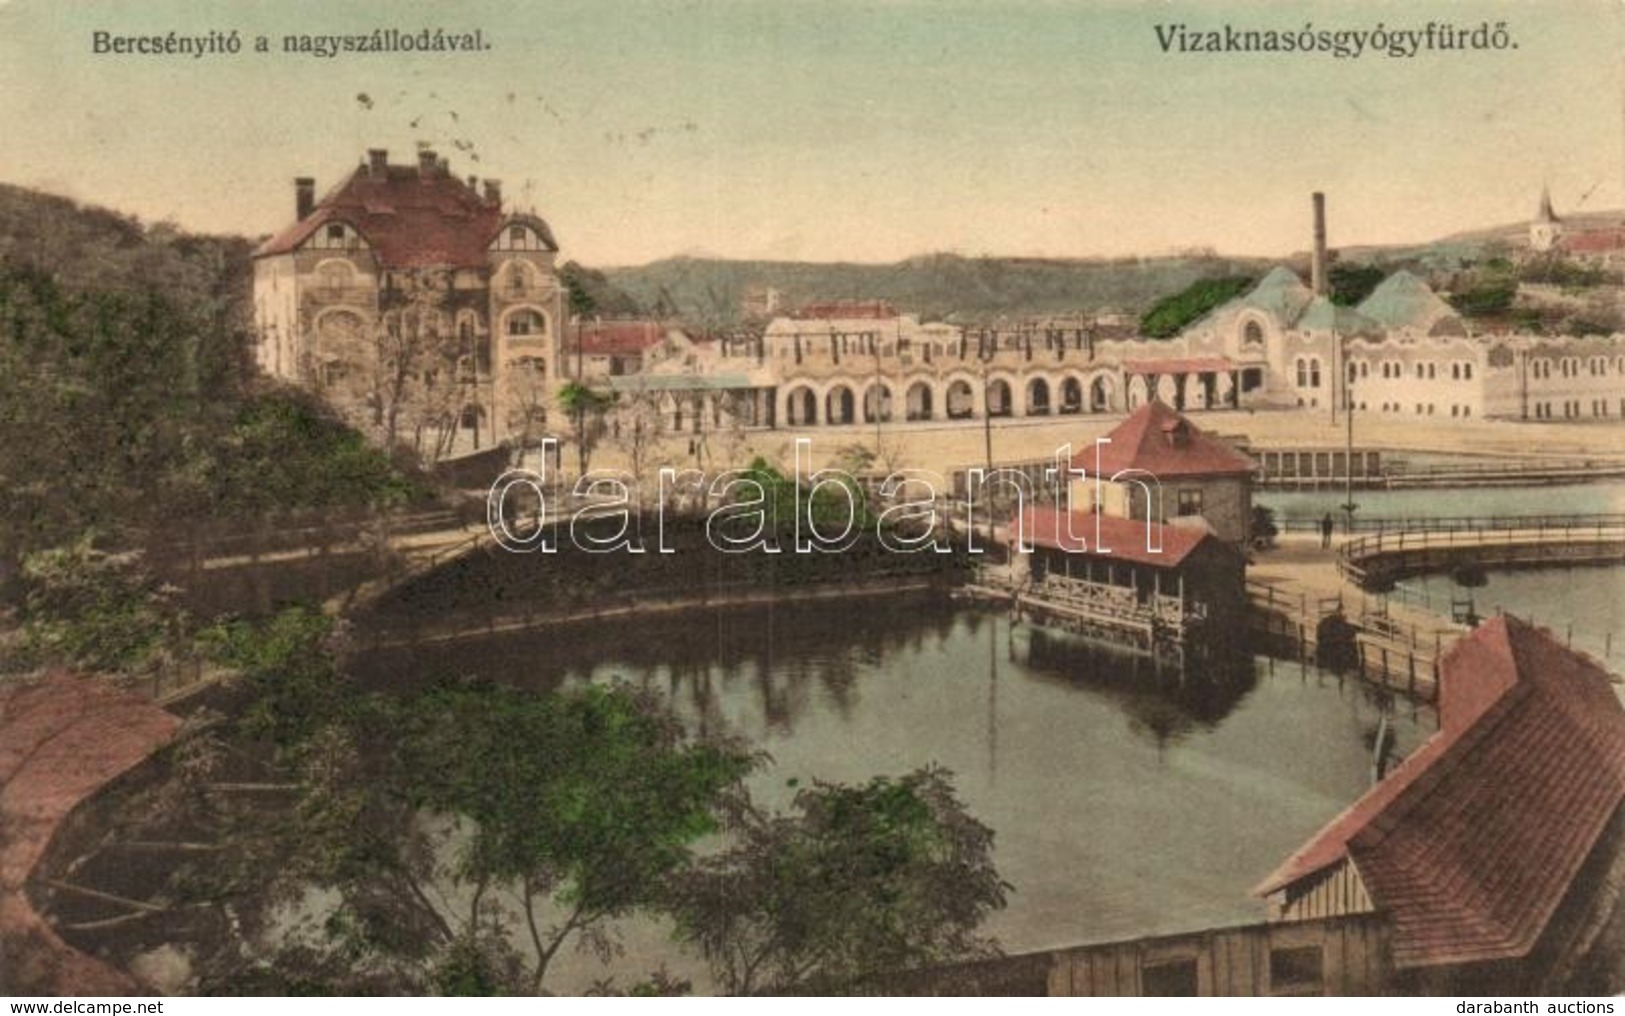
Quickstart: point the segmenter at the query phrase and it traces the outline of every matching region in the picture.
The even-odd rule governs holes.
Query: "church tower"
[[[1529,241],[1531,249],[1536,252],[1548,252],[1556,247],[1562,234],[1561,220],[1556,216],[1553,210],[1548,188],[1543,186],[1540,202],[1536,217],[1529,226]]]

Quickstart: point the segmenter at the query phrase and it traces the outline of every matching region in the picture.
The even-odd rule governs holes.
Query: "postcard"
[[[24,999],[246,995],[1379,995],[1571,1000],[1625,992],[1625,119],[1625,13],[1606,0],[1337,3],[1235,0],[309,2],[0,0],[0,991]]]

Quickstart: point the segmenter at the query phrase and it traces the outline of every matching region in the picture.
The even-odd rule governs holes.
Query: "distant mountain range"
[[[775,290],[781,314],[812,302],[836,300],[886,300],[902,310],[933,318],[979,321],[1036,314],[1115,311],[1136,317],[1160,299],[1203,279],[1260,275],[1283,263],[1307,275],[1309,254],[1304,250],[1281,258],[1249,258],[1214,255],[1100,259],[969,257],[952,254],[929,254],[890,264],[826,263],[738,260],[704,257],[674,257],[639,266],[602,269],[604,280],[650,314],[724,328],[746,317],[745,306],[753,297],[758,309],[767,290]],[[1457,233],[1426,244],[1342,247],[1334,255],[1345,262],[1375,263],[1387,270],[1403,267],[1427,274],[1456,269],[1501,250],[1514,251],[1527,247],[1528,221]],[[1598,211],[1564,216],[1565,229],[1577,231],[1619,224],[1625,212]]]
[[[1157,300],[1205,278],[1263,274],[1274,260],[1215,256],[1112,259],[1061,259],[973,257],[936,253],[891,264],[816,263],[688,258],[667,259],[640,266],[603,269],[606,280],[638,303],[646,312],[716,326],[729,326],[744,317],[747,300],[759,307],[768,290],[774,290],[780,314],[812,302],[838,300],[885,300],[900,309],[934,319],[983,320],[1034,314],[1113,311],[1136,315]]]
[[[1157,302],[1201,280],[1243,276],[1260,277],[1274,265],[1285,264],[1307,275],[1309,254],[1303,250],[1278,259],[1192,254],[1110,259],[1092,258],[970,257],[946,253],[922,255],[890,264],[733,260],[711,257],[675,257],[637,266],[579,270],[576,278],[606,314],[642,313],[705,327],[731,327],[747,317],[748,301],[760,312],[767,290],[775,291],[779,314],[813,302],[840,300],[882,300],[927,318],[977,322],[1037,314],[1118,312],[1135,318]],[[109,230],[138,235],[144,228],[162,234],[168,226],[143,227],[131,216],[0,183],[0,263],[17,260],[41,261],[41,248],[30,238],[49,233],[53,222],[96,222]],[[1337,254],[1344,261],[1377,263],[1387,271],[1401,266],[1428,273],[1451,270],[1501,248],[1516,250],[1527,246],[1527,221],[1454,234],[1427,244],[1340,248]],[[1621,224],[1625,211],[1595,211],[1563,215],[1564,227],[1572,232]],[[97,271],[98,258],[67,258],[46,267],[68,274]],[[245,288],[247,242],[235,239],[233,285]]]

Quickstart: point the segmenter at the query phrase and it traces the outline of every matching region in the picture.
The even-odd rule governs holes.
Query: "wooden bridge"
[[[1450,571],[1465,567],[1502,568],[1613,563],[1625,560],[1625,514],[1542,516],[1499,516],[1459,519],[1439,519],[1352,539],[1339,548],[1337,563],[1340,575],[1364,590],[1386,590],[1401,578],[1431,572]]]
[[[1320,657],[1320,622],[1329,615],[1341,613],[1354,630],[1353,658],[1350,662],[1358,676],[1370,683],[1416,702],[1435,702],[1437,698],[1437,662],[1446,646],[1446,625],[1423,626],[1411,619],[1391,613],[1386,598],[1360,596],[1347,602],[1343,596],[1312,596],[1305,592],[1291,593],[1276,585],[1251,579],[1247,580],[1251,627],[1272,655],[1298,659],[1307,663]],[[1460,630],[1448,625],[1452,641]]]

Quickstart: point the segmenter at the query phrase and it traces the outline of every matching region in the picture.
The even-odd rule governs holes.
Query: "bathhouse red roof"
[[[1025,510],[1021,517],[1025,539],[1033,545],[1164,568],[1178,567],[1204,540],[1217,539],[1197,519],[1190,526],[1153,523],[1104,514],[1076,512],[1069,514],[1053,508],[1035,506]]]
[[[578,341],[583,352],[589,355],[619,355],[624,356],[641,354],[660,342],[666,331],[655,321],[607,321],[585,323],[578,327],[573,326],[568,330],[567,350],[574,352]]]
[[[1258,894],[1274,893],[1346,859],[1354,865],[1377,908],[1393,920],[1393,959],[1399,968],[1520,958],[1532,949],[1625,795],[1625,713],[1605,671],[1590,658],[1565,648],[1548,633],[1512,617],[1498,617],[1459,641],[1440,663],[1441,729],[1399,767],[1333,820],[1257,888]]]
[[[1153,400],[1141,406],[1106,436],[1109,442],[1103,446],[1093,442],[1073,456],[1072,467],[1085,469],[1090,476],[1110,477],[1124,470],[1143,470],[1158,477],[1245,475],[1253,473],[1253,463],[1246,455],[1197,427],[1179,413],[1159,400]]]

